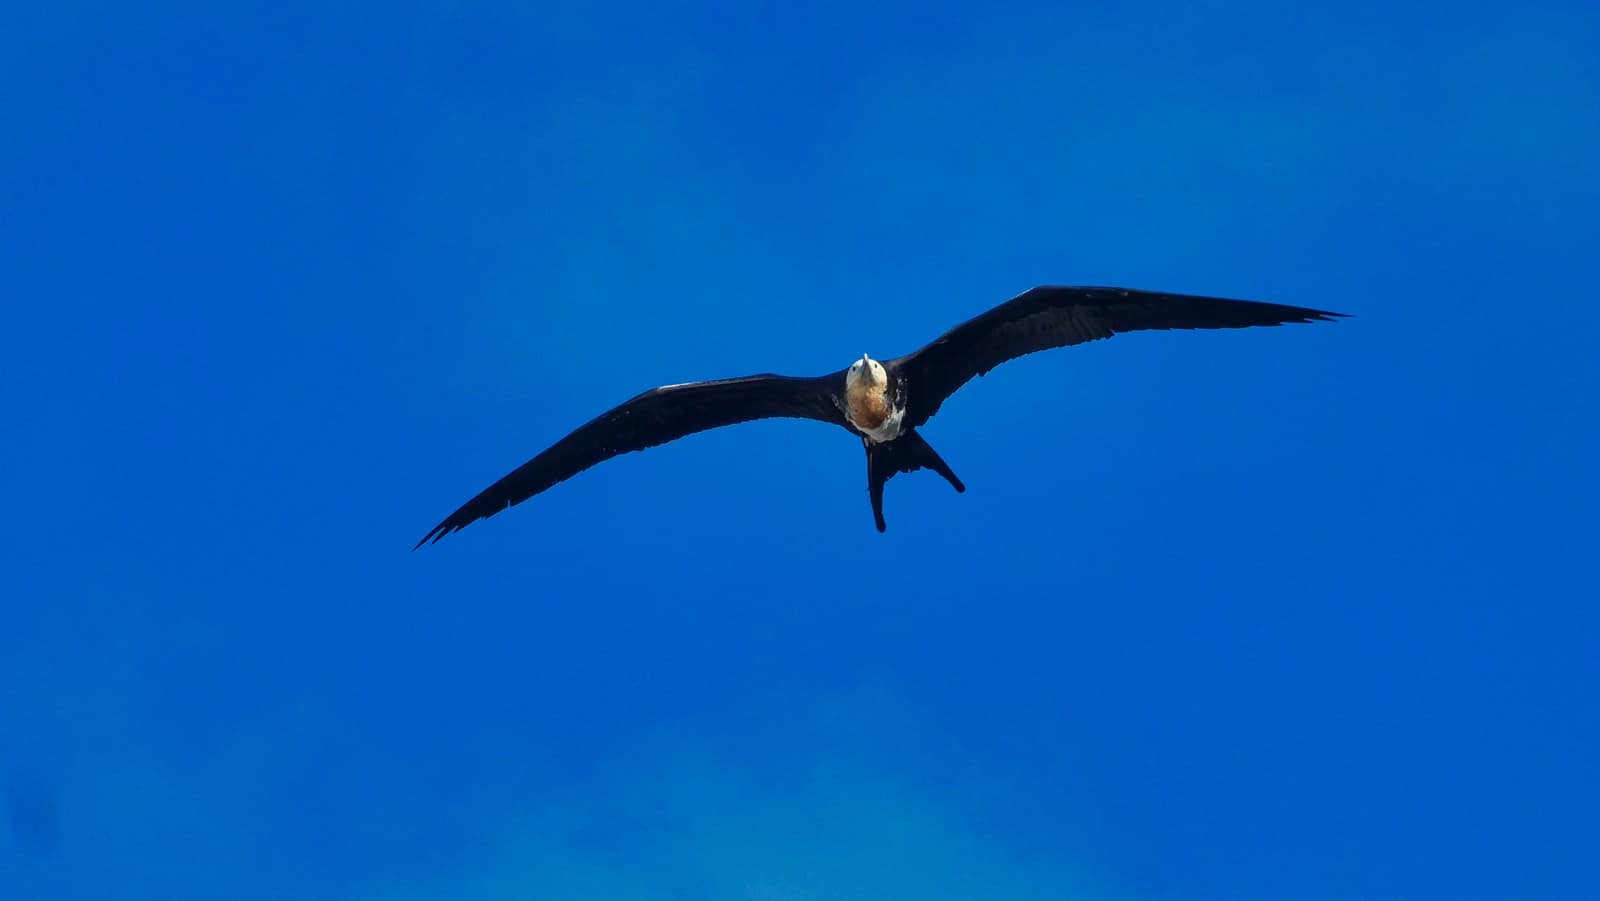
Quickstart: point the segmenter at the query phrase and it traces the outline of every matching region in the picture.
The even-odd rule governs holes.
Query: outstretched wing
[[[415,547],[433,541],[521,502],[590,467],[618,455],[659,445],[701,431],[762,418],[807,418],[849,427],[835,400],[844,390],[844,372],[816,378],[794,378],[768,374],[660,387],[641,394],[585,424],[477,495],[428,532]]]
[[[1108,337],[1123,332],[1147,329],[1214,329],[1329,321],[1344,314],[1276,304],[1105,287],[1036,287],[969,321],[960,324],[925,347],[884,364],[903,378],[907,397],[906,425],[913,428],[926,422],[950,395],[975,376],[982,375],[1004,362],[1034,352]]]

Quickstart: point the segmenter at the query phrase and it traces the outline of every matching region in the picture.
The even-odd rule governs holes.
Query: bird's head
[[[887,374],[882,364],[864,354],[861,359],[854,362],[847,371],[847,384],[853,386],[859,384],[869,387],[882,387],[888,384]]]

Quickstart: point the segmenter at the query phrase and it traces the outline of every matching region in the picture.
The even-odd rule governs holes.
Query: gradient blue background
[[[1264,899],[1593,897],[1597,803],[1596,523],[1600,14],[1592,4],[1084,5],[751,8],[635,3],[206,6],[155,2],[13,6],[0,37],[0,382],[5,400],[0,531],[0,898]],[[439,517],[579,422],[649,385],[762,371],[814,374],[903,352],[1034,283],[1109,284],[1275,300],[1356,314],[1340,324],[1224,333],[1139,334],[1015,362],[963,390],[925,432],[970,487],[962,497],[925,472],[890,485],[887,536],[873,532],[858,445],[809,422],[758,422],[620,459],[421,553],[409,548]]]

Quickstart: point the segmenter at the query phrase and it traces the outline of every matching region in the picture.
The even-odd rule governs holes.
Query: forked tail
[[[965,492],[965,486],[942,459],[915,430],[907,429],[891,442],[877,443],[864,440],[867,458],[869,490],[876,526],[879,532],[887,531],[882,509],[884,486],[896,473],[908,473],[923,468],[931,469],[946,479],[957,492]]]

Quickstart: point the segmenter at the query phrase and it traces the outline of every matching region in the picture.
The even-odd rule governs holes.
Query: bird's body
[[[955,328],[911,354],[881,362],[864,355],[843,371],[811,379],[768,375],[669,385],[647,391],[592,420],[480,493],[424,536],[418,547],[522,501],[608,458],[672,441],[695,432],[761,418],[786,417],[813,419],[842,427],[860,439],[867,454],[869,494],[878,531],[886,530],[881,497],[885,483],[897,473],[932,468],[960,492],[965,486],[917,431],[959,387],[1003,362],[1036,351],[1094,340],[1131,330],[1236,328],[1331,320],[1343,314],[1268,303],[1097,287],[1042,287],[1031,290]]]
[[[847,422],[868,440],[878,443],[889,443],[899,436],[905,411],[892,388],[888,374],[881,364],[864,354],[846,373],[846,382],[843,406]]]

